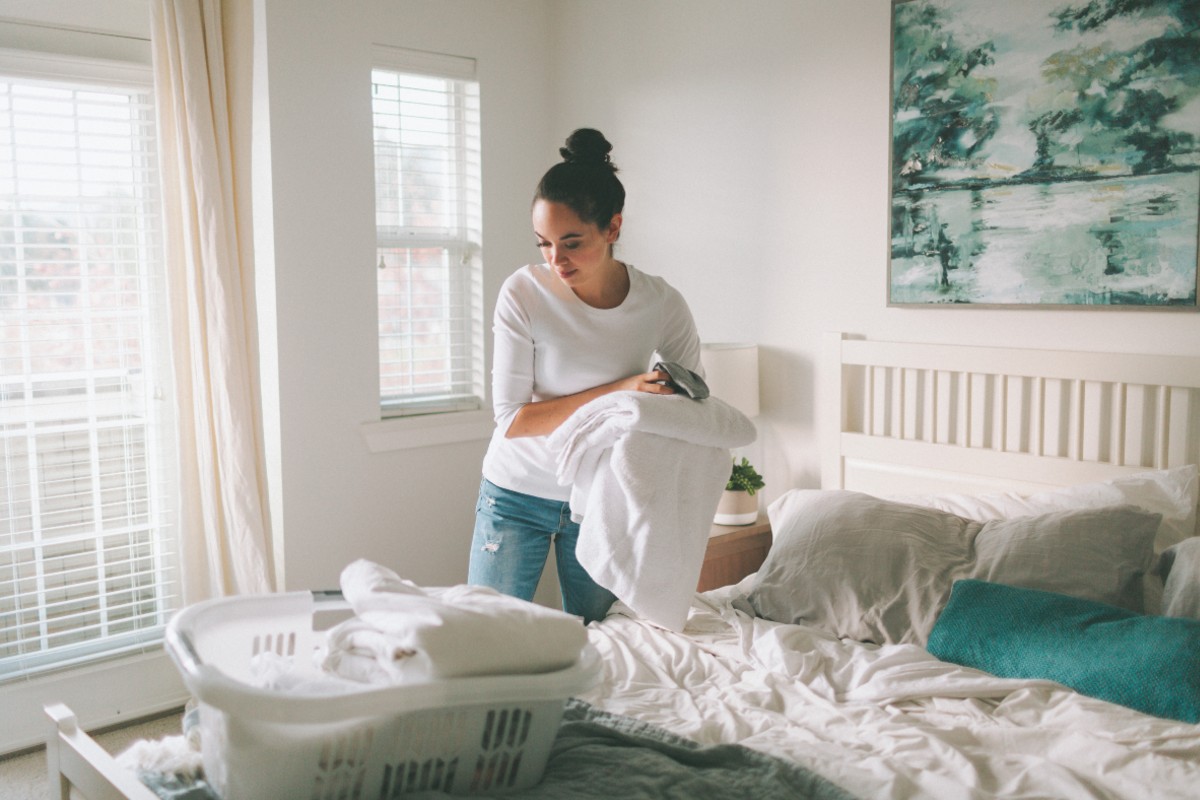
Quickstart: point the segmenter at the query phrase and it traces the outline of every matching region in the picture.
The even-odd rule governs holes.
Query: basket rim
[[[329,602],[304,591],[255,596],[239,596],[202,601],[180,611],[169,621],[163,643],[189,691],[201,702],[235,716],[251,716],[264,722],[321,724],[355,719],[378,718],[427,709],[535,702],[561,702],[596,685],[603,670],[600,654],[590,642],[585,643],[576,662],[563,669],[540,673],[450,677],[421,682],[392,685],[352,684],[346,693],[311,695],[296,694],[255,686],[229,676],[214,665],[204,663],[190,643],[189,631],[196,622],[232,603],[246,604],[260,609],[271,607],[296,613]]]

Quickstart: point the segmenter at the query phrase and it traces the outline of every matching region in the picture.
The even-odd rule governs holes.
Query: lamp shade
[[[758,346],[750,343],[702,343],[701,348],[701,362],[704,368],[706,381],[712,394],[736,408],[748,417],[756,417],[759,413],[759,391]]]

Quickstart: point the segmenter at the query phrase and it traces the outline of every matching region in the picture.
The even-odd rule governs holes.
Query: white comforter
[[[642,719],[703,744],[735,742],[800,763],[862,798],[1131,798],[1200,798],[1200,726],[1160,719],[1080,695],[1050,682],[1006,680],[938,661],[916,645],[877,646],[843,642],[816,629],[754,619],[729,606],[738,589],[729,587],[697,596],[684,633],[673,633],[615,610],[602,624],[588,626],[589,637],[607,662],[604,681],[582,698],[606,710]]]

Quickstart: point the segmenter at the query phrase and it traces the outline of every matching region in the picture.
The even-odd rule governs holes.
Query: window
[[[484,351],[482,327],[479,94],[472,60],[378,47],[372,76],[375,164],[378,287],[380,397],[385,417],[479,409],[484,399]]]
[[[20,72],[21,57],[5,56],[0,83],[0,682],[149,647],[160,640],[167,617],[177,606],[177,554],[174,498],[173,422],[165,328],[166,302],[152,86],[148,68],[122,68],[107,76],[102,63],[40,56],[30,73]]]

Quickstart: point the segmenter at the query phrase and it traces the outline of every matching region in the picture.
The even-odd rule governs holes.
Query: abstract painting
[[[1193,0],[907,0],[893,3],[889,305],[1079,306],[1197,309],[1197,224],[1200,219],[1200,2]]]

